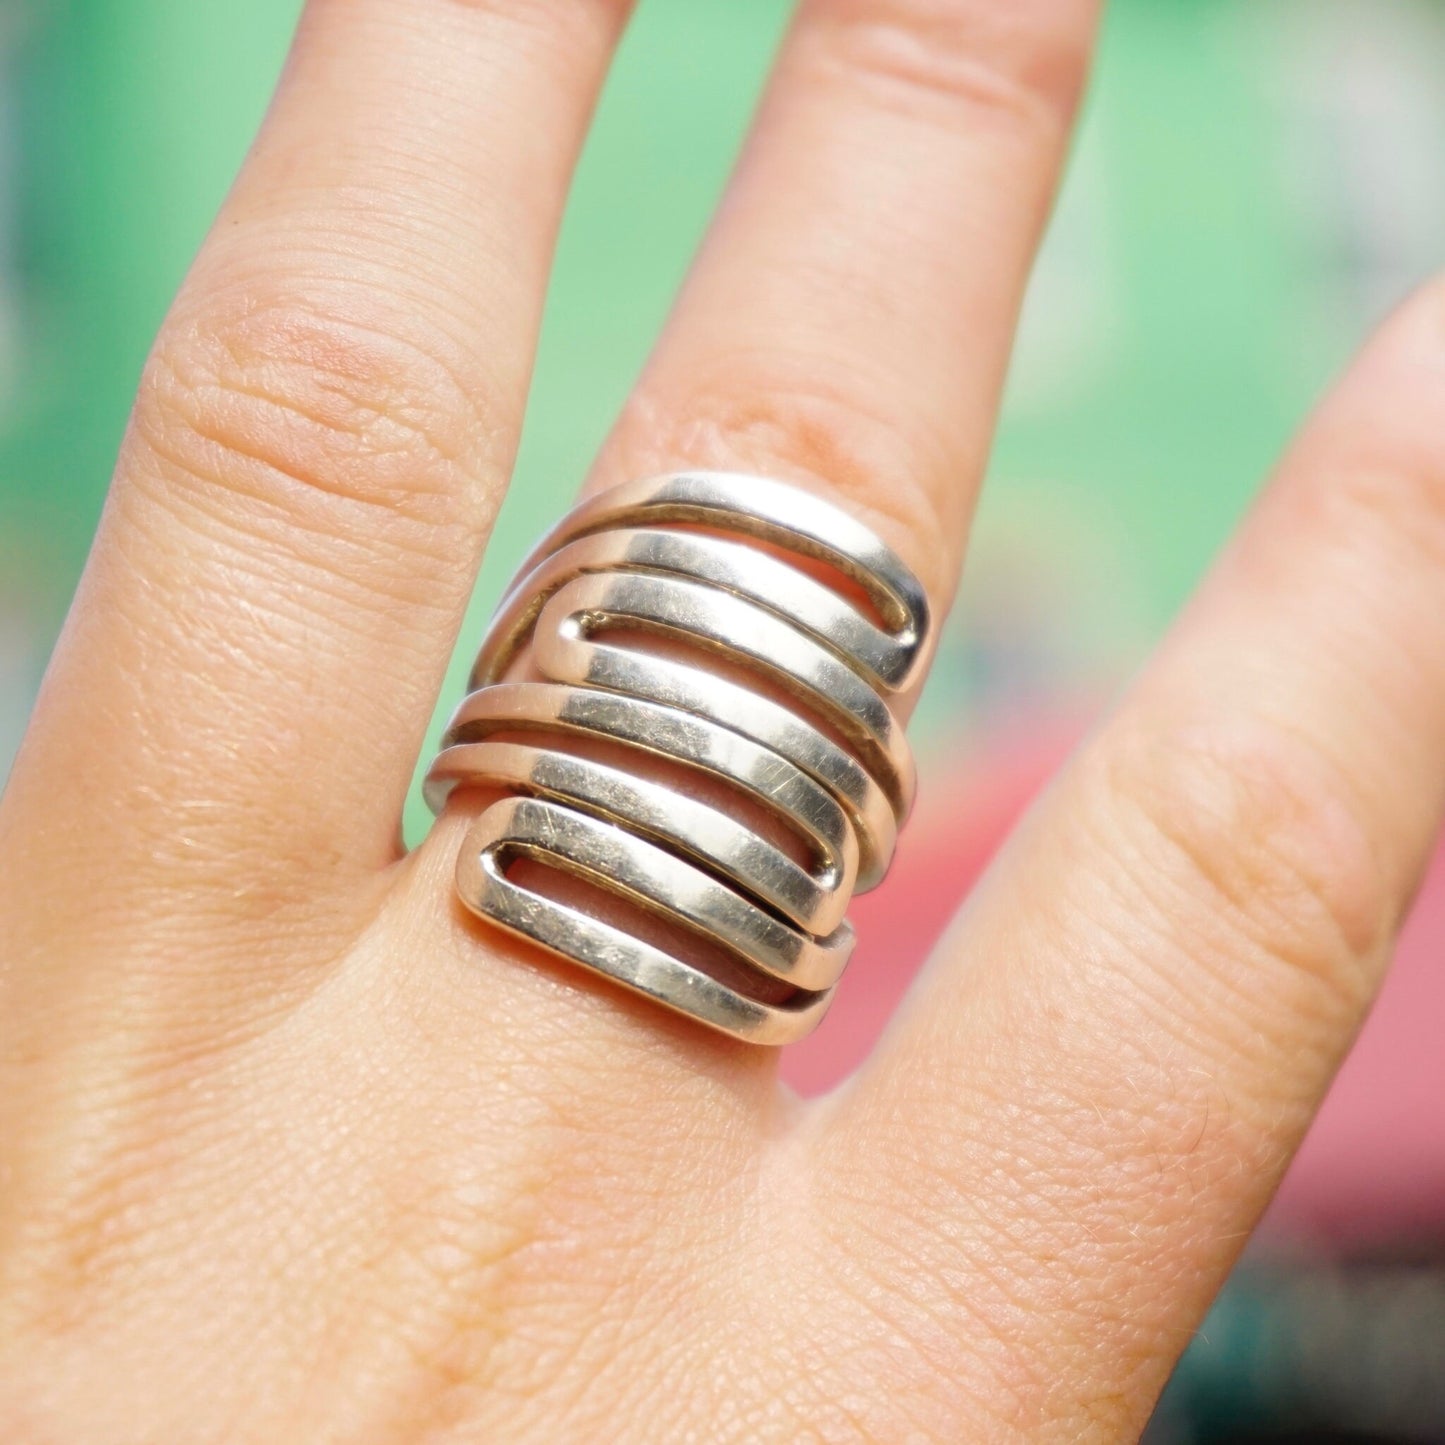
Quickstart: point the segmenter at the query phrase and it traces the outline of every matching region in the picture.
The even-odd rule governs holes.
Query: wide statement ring
[[[507,795],[480,814],[457,859],[456,891],[471,913],[736,1038],[777,1046],[805,1036],[822,1019],[855,941],[844,915],[852,895],[881,881],[915,788],[912,755],[888,698],[913,683],[926,663],[931,631],[927,600],[915,576],[869,528],[814,495],[774,481],[743,475],[687,473],[624,485],[579,505],[527,557],[497,612],[424,787],[434,812],[457,787],[486,786]],[[526,655],[525,680],[502,680]]]

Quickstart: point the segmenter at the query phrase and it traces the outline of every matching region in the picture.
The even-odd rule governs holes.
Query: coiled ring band
[[[820,1021],[854,944],[844,915],[853,893],[877,885],[887,868],[916,783],[910,750],[889,699],[920,676],[931,637],[928,603],[914,575],[880,539],[850,515],[797,488],[751,476],[690,472],[622,486],[580,505],[528,556],[498,610],[424,787],[434,812],[458,786],[490,786],[508,795],[481,814],[459,856],[455,881],[464,906],[495,924],[733,1036],[766,1045],[796,1041]]]

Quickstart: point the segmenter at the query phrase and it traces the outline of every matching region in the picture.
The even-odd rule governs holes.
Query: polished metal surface
[[[485,786],[508,795],[481,814],[457,862],[457,892],[470,911],[732,1036],[772,1045],[803,1037],[820,1020],[854,943],[844,916],[852,892],[874,886],[884,874],[916,783],[910,751],[888,698],[920,676],[932,637],[927,602],[916,579],[883,542],[852,517],[805,491],[751,476],[687,473],[623,486],[578,506],[530,555],[497,612],[425,787],[434,811],[459,787]]]

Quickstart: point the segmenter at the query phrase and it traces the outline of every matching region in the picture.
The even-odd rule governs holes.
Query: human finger
[[[894,1280],[893,1309],[964,1324],[987,1342],[958,1371],[961,1395],[1006,1351],[1020,1396],[1019,1438],[1131,1439],[1271,1194],[1374,996],[1445,808],[1445,447],[1437,421],[1445,404],[1445,308],[1437,285],[1394,320],[1310,426],[1232,548],[1140,683],[1021,829],[860,1076],[824,1108],[819,1127],[828,1180],[818,1214],[838,1242],[861,1230],[871,1242],[870,1277]]]

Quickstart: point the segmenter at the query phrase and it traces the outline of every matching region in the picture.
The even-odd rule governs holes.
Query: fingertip
[[[1384,320],[1329,397],[1304,435],[1306,440],[1321,435],[1336,445],[1343,438],[1353,452],[1366,454],[1401,444],[1426,448],[1425,454],[1445,461],[1445,429],[1438,423],[1445,410],[1445,272],[1441,272],[1411,292]]]

